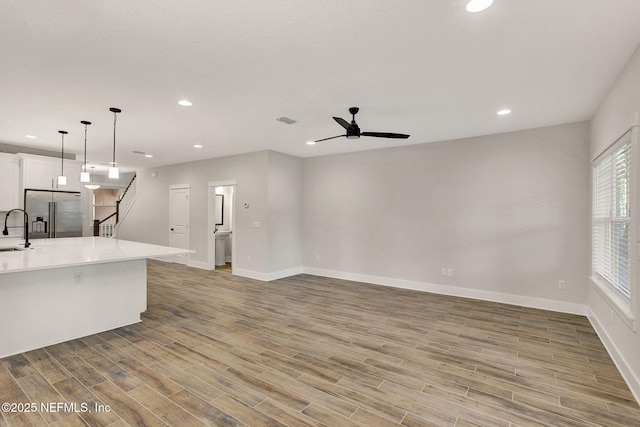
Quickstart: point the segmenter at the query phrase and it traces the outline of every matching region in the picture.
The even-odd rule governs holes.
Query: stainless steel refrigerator
[[[28,214],[29,218],[29,239],[47,238],[78,237],[82,237],[82,205],[80,192],[72,192],[45,190],[35,190],[27,189],[24,196],[25,210]]]

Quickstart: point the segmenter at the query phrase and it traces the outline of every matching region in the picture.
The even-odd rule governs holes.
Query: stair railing
[[[93,236],[98,236],[112,238],[116,236],[118,227],[121,222],[129,211],[136,199],[136,176],[135,173],[125,190],[116,202],[116,211],[102,220],[94,220],[93,231]]]
[[[113,219],[117,216],[117,212],[115,212],[110,215],[102,220],[94,220],[93,227],[93,235],[97,236],[110,238],[114,236],[116,223]]]
[[[117,234],[118,228],[127,214],[130,210],[134,203],[136,199],[137,185],[136,176],[135,174],[127,187],[116,203],[116,218],[115,227],[113,233],[114,238]]]

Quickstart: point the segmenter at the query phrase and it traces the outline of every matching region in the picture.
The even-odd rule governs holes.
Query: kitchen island
[[[147,309],[147,293],[146,258],[167,259],[172,256],[189,254],[189,250],[97,237],[79,237],[58,239],[43,239],[32,241],[32,248],[11,251],[11,248],[20,248],[21,239],[0,239],[0,335],[0,358],[139,322],[141,313]]]

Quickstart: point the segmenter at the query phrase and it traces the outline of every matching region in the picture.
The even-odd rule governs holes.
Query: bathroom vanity
[[[0,350],[0,358],[135,323],[141,321],[140,314],[147,309],[147,287],[146,258],[161,258],[193,252],[188,250],[99,237],[79,237],[60,239],[42,239],[34,241],[29,249],[20,246],[22,239],[0,239]]]

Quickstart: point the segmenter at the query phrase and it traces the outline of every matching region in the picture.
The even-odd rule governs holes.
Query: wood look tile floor
[[[266,283],[232,276],[227,270],[206,271],[151,260],[148,265],[148,308],[141,323],[2,359],[0,365],[0,402],[17,403],[69,402],[77,405],[64,411],[0,412],[0,426],[212,426],[480,426],[640,426],[640,408],[585,317],[304,275]],[[96,405],[109,405],[110,411],[96,411]]]

